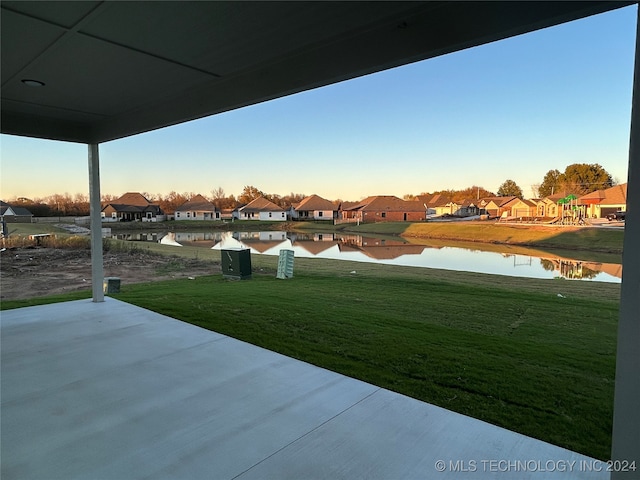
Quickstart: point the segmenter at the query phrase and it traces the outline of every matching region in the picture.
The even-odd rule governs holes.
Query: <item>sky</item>
[[[637,6],[632,6],[588,18],[244,108],[100,145],[101,193],[118,195],[131,191],[165,195],[172,191],[198,193],[208,196],[220,186],[226,194],[238,196],[247,184],[271,194],[317,194],[327,199],[358,200],[371,195],[402,195],[479,186],[495,193],[507,178],[516,181],[526,197],[533,197],[531,186],[541,183],[546,172],[575,163],[600,163],[620,184],[627,181],[628,153]],[[4,201],[17,197],[38,198],[57,193],[88,193],[87,145],[0,135],[0,196]]]

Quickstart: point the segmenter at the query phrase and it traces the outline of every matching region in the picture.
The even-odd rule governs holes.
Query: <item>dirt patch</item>
[[[4,250],[0,255],[0,299],[11,300],[31,298],[91,289],[91,256],[88,250],[41,248],[17,248]],[[221,272],[220,265],[209,261],[172,256],[159,255],[142,251],[106,253],[103,258],[105,276],[119,277],[123,285],[128,284],[216,274]]]

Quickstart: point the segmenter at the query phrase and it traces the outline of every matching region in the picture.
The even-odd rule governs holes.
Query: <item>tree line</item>
[[[542,198],[554,195],[565,196],[570,193],[581,195],[611,187],[617,183],[607,171],[599,164],[573,164],[566,167],[563,173],[556,169],[547,171],[541,183],[532,186],[534,196]],[[78,193],[74,195],[65,193],[31,199],[24,197],[9,199],[8,204],[26,208],[36,216],[89,216],[89,195]],[[283,196],[264,192],[252,185],[247,185],[238,196],[227,195],[222,187],[212,189],[209,195],[203,195],[219,209],[232,209],[246,204],[259,197],[263,197],[283,208],[288,208],[291,204],[300,202],[307,195],[300,193],[291,193]],[[462,189],[447,189],[430,192],[423,192],[419,195],[440,194],[454,201],[471,200],[499,196],[516,196],[523,199],[523,190],[511,179],[506,179],[495,193],[476,185]],[[151,202],[159,205],[164,212],[169,214],[174,213],[177,208],[198,194],[191,192],[180,193],[173,191],[165,195],[140,192]],[[103,205],[117,200],[120,195],[104,194],[100,198]],[[406,200],[417,200],[418,196],[413,194],[407,194],[402,197]],[[335,199],[332,203],[339,205],[343,200]]]
[[[564,197],[570,194],[585,195],[594,191],[607,189],[618,183],[600,164],[580,164],[576,163],[566,167],[564,173],[556,169],[547,171],[541,183],[530,186],[534,197],[543,198],[555,195]],[[427,195],[440,194],[454,201],[472,200],[489,197],[514,196],[522,199],[524,197],[522,188],[512,179],[507,179],[500,186],[496,194],[478,186],[474,186],[459,190],[450,189],[431,192],[423,192],[419,195]],[[411,194],[407,194],[402,197],[406,200],[416,200],[418,196]]]
[[[87,194],[73,194],[65,193],[33,198],[15,197],[6,201],[13,206],[26,208],[37,217],[73,216],[77,217],[90,215],[89,199]],[[283,196],[266,193],[253,186],[245,186],[242,192],[236,197],[232,194],[227,196],[221,186],[210,191],[210,195],[202,195],[220,209],[235,208],[246,204],[259,197],[263,197],[284,208],[294,203],[300,202],[306,195],[301,193],[292,193]],[[186,192],[180,193],[172,191],[167,194],[152,194],[148,192],[139,192],[151,202],[158,205],[166,213],[174,213],[177,208],[197,195],[193,192]],[[100,201],[103,206],[116,201],[121,195],[103,194]]]

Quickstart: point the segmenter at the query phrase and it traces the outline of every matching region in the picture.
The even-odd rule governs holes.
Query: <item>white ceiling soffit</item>
[[[1,1],[2,133],[87,143],[99,143],[211,115],[390,68],[625,6],[636,2],[518,2],[219,2],[123,1],[113,2]],[[42,87],[26,86],[24,79],[45,83]]]

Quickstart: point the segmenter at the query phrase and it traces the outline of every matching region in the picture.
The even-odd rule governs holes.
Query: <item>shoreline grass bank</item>
[[[421,239],[455,241],[482,244],[496,244],[513,245],[571,251],[590,251],[603,253],[622,254],[624,229],[609,229],[594,227],[570,227],[531,225],[513,225],[497,224],[493,222],[466,221],[462,222],[382,222],[376,223],[330,225],[323,226],[328,231],[337,231],[345,233],[384,235],[395,235],[410,239]],[[322,228],[321,222],[299,222],[294,224],[297,230],[305,231]]]

